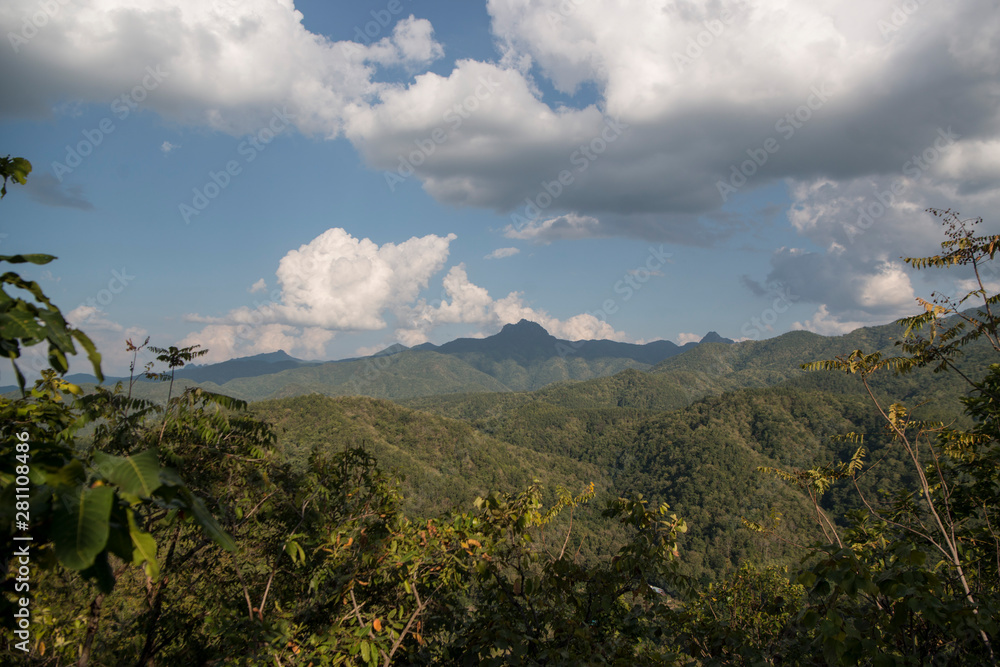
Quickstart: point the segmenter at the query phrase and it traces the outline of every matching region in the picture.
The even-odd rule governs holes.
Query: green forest
[[[1000,312],[985,276],[1000,245],[1000,236],[977,235],[976,224],[952,211],[930,210],[942,223],[944,240],[934,254],[905,260],[918,270],[958,272],[975,286],[968,294],[919,300],[920,315],[833,339],[803,332],[737,346],[708,342],[648,368],[614,367],[614,375],[561,382],[519,379],[530,391],[496,391],[489,376],[477,377],[475,390],[428,396],[417,390],[396,400],[313,393],[249,402],[175,379],[174,374],[206,353],[201,347],[156,347],[149,339],[122,341],[135,356],[150,352],[158,361],[113,384],[82,387],[65,379],[74,354],[103,379],[100,351],[19,268],[56,261],[47,254],[0,255],[0,347],[20,380],[17,396],[0,398],[0,528],[5,536],[1,651],[4,664],[49,665],[996,665],[1000,572]],[[30,386],[17,366],[26,347],[45,346],[51,368]],[[25,159],[2,159],[3,182],[24,183],[31,169]]]

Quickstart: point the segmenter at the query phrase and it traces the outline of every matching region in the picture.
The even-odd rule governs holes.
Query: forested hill
[[[902,480],[896,452],[886,452],[877,413],[857,382],[853,389],[838,383],[833,391],[799,386],[794,381],[767,388],[744,389],[700,399],[681,409],[667,410],[656,400],[659,377],[630,370],[617,376],[521,394],[442,396],[405,401],[409,406],[462,420],[498,441],[592,465],[602,472],[610,493],[624,495],[640,493],[653,503],[666,502],[688,521],[689,532],[682,538],[684,571],[700,578],[714,579],[750,559],[791,564],[797,552],[781,540],[817,537],[806,494],[758,471],[757,467],[807,468],[849,458],[855,447],[835,439],[851,431],[871,433],[867,442],[872,458],[886,456],[878,472],[866,479],[867,488],[892,492]],[[776,534],[766,539],[744,527],[743,519],[766,524],[774,511],[782,516]],[[830,490],[825,501],[842,510],[853,505],[846,481]]]
[[[396,344],[372,356],[332,362],[316,362],[296,359],[281,351],[204,366],[194,365],[177,370],[175,377],[182,387],[198,386],[246,400],[258,400],[316,393],[334,396],[364,395],[378,398],[399,399],[448,393],[534,390],[556,382],[609,376],[629,368],[648,369],[667,358],[695,348],[701,343],[690,342],[681,347],[665,339],[641,345],[604,340],[568,341],[552,336],[536,323],[523,320],[516,324],[508,324],[495,335],[480,339],[458,339],[440,346],[425,344],[411,349]],[[144,383],[137,389],[141,396],[163,401],[168,390]],[[94,384],[94,376],[71,375],[69,379],[78,384]],[[710,331],[703,340],[724,344],[733,342]],[[108,378],[107,384],[123,378]]]
[[[689,521],[689,532],[682,538],[684,571],[699,578],[716,579],[748,559],[791,564],[797,556],[786,541],[817,531],[806,493],[757,470],[762,467],[803,469],[849,458],[856,447],[836,439],[850,432],[868,432],[868,453],[883,462],[864,482],[865,488],[890,493],[906,480],[896,451],[883,451],[885,438],[868,395],[857,379],[838,374],[801,371],[801,363],[843,354],[863,345],[893,353],[896,325],[886,325],[832,338],[797,331],[768,341],[733,344],[702,344],[647,371],[628,369],[609,377],[553,384],[532,392],[482,391],[400,399],[401,406],[382,400],[311,395],[255,403],[256,414],[275,424],[288,457],[302,465],[312,447],[348,447],[362,444],[404,477],[409,510],[422,515],[466,504],[489,489],[514,490],[536,478],[552,493],[557,484],[572,489],[594,482],[600,499],[640,494],[655,503],[666,502]],[[927,369],[900,377],[888,373],[873,380],[875,394],[920,403],[925,416],[958,416],[961,412],[962,381],[955,373],[936,377]],[[608,552],[618,535],[589,508],[578,515],[578,535],[588,538],[582,552],[592,557]],[[839,513],[856,504],[844,483],[831,488],[822,502]],[[971,345],[962,365],[984,367],[988,356],[981,346]],[[775,535],[765,538],[747,528],[743,522],[772,523],[779,514]],[[432,350],[416,350],[410,353],[445,356]]]
[[[40,657],[44,647],[62,664],[115,664],[120,655],[135,663],[207,664],[249,651],[247,664],[346,664],[353,655],[368,664],[583,664],[599,654],[605,664],[924,664],[993,664],[1000,576],[997,555],[1000,319],[988,314],[1000,296],[988,298],[980,319],[932,321],[943,312],[930,306],[924,319],[933,334],[896,348],[897,326],[874,327],[831,339],[797,331],[768,341],[737,344],[706,342],[646,369],[627,367],[609,376],[512,392],[486,354],[465,340],[455,354],[429,349],[397,352],[368,380],[389,392],[404,382],[409,398],[333,397],[316,392],[248,404],[177,379],[168,402],[146,401],[118,386],[84,391],[49,371],[29,394],[0,401],[9,465],[2,480],[8,498],[29,485],[38,489],[7,514],[7,533],[27,532],[38,556],[30,573]],[[322,383],[324,363],[226,383],[296,374],[299,392]],[[537,369],[529,347],[504,351],[503,373]],[[172,369],[198,358],[196,349],[151,350]],[[1000,247],[1000,237],[964,240],[957,262],[972,244],[985,257]],[[523,326],[506,331],[551,343],[543,331]],[[0,597],[8,618],[21,601]],[[544,652],[532,663],[508,658]],[[429,396],[444,381],[453,392]],[[261,363],[289,363],[280,354]]]
[[[909,480],[900,449],[886,449],[887,434],[865,388],[857,377],[836,373],[803,371],[800,364],[842,355],[863,347],[894,355],[897,325],[862,329],[841,337],[824,337],[797,331],[766,341],[729,345],[705,344],[662,363],[647,373],[633,368],[610,377],[554,384],[533,392],[474,393],[415,398],[401,402],[409,407],[462,421],[497,441],[595,466],[611,494],[641,494],[655,503],[666,502],[690,522],[685,538],[685,572],[712,579],[734,569],[741,561],[768,558],[787,564],[795,551],[782,541],[817,528],[803,491],[757,471],[760,467],[804,469],[850,459],[858,443],[838,439],[851,432],[866,433],[867,456],[880,463],[860,484],[867,492],[892,494]],[[957,373],[936,374],[926,367],[901,376],[887,372],[874,376],[869,383],[882,402],[903,401],[916,407],[915,417],[966,425],[961,398],[969,387]],[[957,365],[973,378],[980,375],[995,354],[984,341],[968,345]],[[846,480],[830,487],[822,498],[823,506],[839,514],[859,504]],[[766,540],[744,526],[743,519],[760,524],[772,523],[778,532]]]
[[[411,349],[395,346],[371,357],[324,363],[300,361],[280,352],[180,370],[176,378],[181,387],[198,386],[246,400],[259,400],[317,393],[332,396],[361,395],[392,400],[403,400],[447,394],[517,392],[545,389],[550,397],[565,394],[559,401],[604,401],[599,395],[618,391],[610,387],[624,383],[620,400],[663,409],[678,408],[704,396],[745,387],[764,387],[804,376],[801,364],[863,349],[897,353],[894,343],[903,331],[895,324],[863,328],[842,336],[828,337],[797,330],[767,340],[732,343],[711,332],[702,341],[679,347],[665,340],[639,346],[611,341],[566,341],[554,338],[536,324],[524,321],[506,327],[498,334],[482,339],[459,339],[438,347],[427,345]],[[135,389],[141,397],[164,400],[167,387],[143,381]],[[646,378],[630,372],[608,385],[596,380],[615,376],[627,370],[649,372]],[[558,384],[589,380],[596,382],[567,389]],[[77,383],[85,383],[86,377],[70,376]]]

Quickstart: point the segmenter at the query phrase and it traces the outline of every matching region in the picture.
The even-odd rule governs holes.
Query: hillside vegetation
[[[408,375],[436,367],[444,379],[425,378],[402,405],[373,397],[332,397],[316,392],[248,404],[175,375],[206,352],[198,347],[149,348],[164,369],[161,384],[125,382],[86,391],[66,380],[66,355],[86,352],[98,378],[101,358],[86,334],[69,326],[40,289],[12,272],[4,273],[0,333],[15,367],[22,347],[46,342],[54,365],[33,387],[0,402],[0,525],[27,561],[7,559],[0,615],[5,625],[3,659],[41,665],[156,664],[334,665],[449,664],[851,665],[994,664],[1000,607],[1000,356],[1000,295],[988,296],[982,284],[970,294],[983,308],[961,312],[962,303],[925,303],[925,313],[902,322],[829,339],[799,332],[753,344],[702,343],[647,370],[629,367],[611,376],[550,384],[534,391],[481,391],[497,378],[439,350],[407,350],[372,380],[398,395]],[[951,225],[940,255],[908,260],[917,268],[979,265],[994,258],[1000,236],[978,237],[955,214],[937,212]],[[284,374],[322,379],[325,364],[230,380],[247,383]],[[47,264],[51,256],[18,254],[0,262]],[[166,396],[154,402],[140,394],[154,385]],[[455,391],[426,396],[440,381]],[[523,355],[510,368],[529,368],[534,361]],[[475,391],[459,391],[464,382],[483,380]],[[149,342],[127,344],[137,356]],[[481,354],[469,341],[460,354]]]

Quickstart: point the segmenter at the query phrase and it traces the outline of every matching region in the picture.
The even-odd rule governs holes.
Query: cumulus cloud
[[[186,346],[198,344],[210,351],[201,360],[206,363],[217,363],[233,358],[283,350],[294,356],[309,358],[324,358],[326,344],[334,338],[335,333],[318,327],[298,327],[277,323],[253,325],[212,324],[183,338],[177,345]]]
[[[441,325],[459,323],[479,325],[484,331],[494,332],[505,324],[514,323],[524,319],[538,323],[554,336],[570,340],[606,339],[623,341],[629,339],[625,333],[616,330],[606,322],[590,314],[579,314],[563,320],[553,316],[544,310],[534,308],[524,302],[522,293],[512,292],[500,299],[494,300],[485,289],[470,282],[464,263],[451,268],[443,281],[443,297],[439,302],[429,304],[423,299],[401,315],[402,325],[395,334],[400,343],[410,346],[427,341],[429,332]]]
[[[483,258],[486,259],[499,259],[509,257],[520,253],[520,249],[513,247],[497,248]]]
[[[67,313],[65,318],[67,323],[76,328],[94,330],[108,331],[117,333],[124,331],[124,327],[121,325],[108,319],[105,312],[94,306],[80,305]]]
[[[40,10],[35,0],[12,0],[0,6],[0,28],[18,55],[18,66],[0,69],[0,88],[19,91],[0,100],[0,115],[45,116],[56,103],[79,100],[104,105],[143,86],[141,105],[174,120],[238,134],[257,130],[271,115],[275,105],[296,109],[296,123],[303,132],[335,137],[341,130],[346,108],[375,94],[383,85],[374,80],[378,66],[425,66],[443,53],[428,21],[411,17],[398,21],[391,35],[369,45],[331,41],[306,29],[291,0],[251,0],[226,5],[225,9],[195,0],[169,0],[153,3],[136,0],[95,0],[85,3],[60,3],[41,29],[27,31],[31,37],[24,39],[24,21]]]
[[[448,255],[450,243],[457,235],[414,237],[400,244],[389,243],[379,246],[368,239],[356,239],[341,228],[332,228],[298,250],[290,251],[279,263],[277,277],[282,293],[282,303],[274,308],[277,317],[294,324],[341,330],[377,330],[386,327],[385,312],[413,302],[432,276],[442,269]]]
[[[826,305],[821,305],[816,312],[813,317],[803,322],[796,321],[791,328],[795,330],[806,330],[823,335],[832,336],[842,335],[866,326],[885,324],[884,320],[870,318],[865,320],[851,321],[831,316]]]
[[[267,291],[267,286],[266,281],[262,278],[258,279],[248,290],[249,293],[254,293],[263,292]]]
[[[825,307],[811,321],[825,331],[852,330],[861,322],[873,323],[907,315],[917,310],[916,296],[927,297],[931,288],[925,282],[919,290],[914,287],[914,271],[902,263],[901,258],[925,256],[941,241],[942,221],[925,210],[931,208],[956,210],[973,214],[996,209],[1000,202],[1000,191],[992,189],[964,190],[964,182],[953,173],[956,168],[950,161],[960,146],[937,141],[942,150],[933,147],[940,134],[936,131],[928,137],[923,150],[901,162],[893,173],[837,181],[826,178],[790,181],[792,204],[787,216],[791,224],[803,236],[820,248],[817,252],[783,248],[773,253],[767,281],[781,283],[802,302]],[[743,284],[756,294],[759,283],[746,276]],[[968,272],[956,267],[953,279],[968,279]],[[977,233],[998,233],[995,221]],[[933,281],[938,277],[925,274],[923,279]]]
[[[682,346],[688,343],[692,342],[696,343],[700,341],[702,337],[697,334],[693,333],[679,333],[676,338],[676,343]]]
[[[488,0],[487,8],[501,56],[499,63],[457,60],[449,73],[419,72],[444,54],[428,20],[410,16],[397,22],[389,35],[373,43],[335,42],[308,30],[291,0],[249,0],[220,10],[195,0],[168,0],[154,5],[138,0],[97,0],[62,5],[30,39],[14,42],[19,66],[0,70],[0,87],[19,92],[0,99],[0,114],[37,116],[78,100],[106,104],[142,85],[150,66],[166,73],[155,88],[145,91],[143,106],[174,120],[236,133],[257,130],[276,106],[290,109],[300,131],[330,137],[347,136],[370,166],[394,178],[415,178],[438,201],[522,215],[533,230],[568,214],[601,220],[600,226],[565,226],[566,237],[615,235],[706,244],[728,237],[740,224],[720,217],[726,197],[719,187],[752,170],[734,196],[783,179],[848,181],[896,173],[902,163],[923,151],[943,122],[952,123],[961,140],[935,170],[958,182],[958,194],[972,196],[997,190],[998,113],[994,94],[998,66],[991,46],[1000,36],[1000,24],[991,3],[924,3],[899,24],[894,0],[794,3],[783,0],[636,3],[624,12],[616,0]],[[38,10],[35,0],[11,0],[0,7],[0,32],[21,35],[24,17]],[[597,102],[578,108],[547,102],[544,81],[568,96],[590,86]],[[418,74],[405,80],[379,81],[385,67]]]
[[[209,340],[220,358],[277,350],[301,350],[313,356],[322,356],[325,345],[339,331],[380,330],[388,326],[386,316],[404,309],[414,302],[431,277],[442,269],[449,253],[449,245],[456,235],[414,237],[399,244],[387,243],[380,246],[368,239],[357,239],[342,228],[331,228],[308,243],[288,252],[277,267],[278,299],[255,307],[238,308],[221,317],[190,314],[186,320],[210,325],[187,338]],[[250,290],[267,289],[262,278]]]
[[[400,21],[395,25],[391,44],[398,50],[392,61],[404,63],[411,66],[426,65],[444,56],[443,47],[433,40],[433,29],[429,21],[416,19],[411,15],[408,19]]]
[[[168,141],[165,141],[161,144],[160,149],[164,154],[168,154],[174,150],[175,150],[181,147]]]
[[[819,250],[775,252],[769,276],[744,280],[747,287],[778,281],[804,302],[824,307],[811,321],[830,328],[898,314],[915,291],[898,254],[922,254],[940,238],[937,225],[919,212],[930,205],[974,214],[995,210],[1000,200],[1000,114],[996,102],[1000,21],[991,3],[923,3],[902,22],[894,19],[896,0],[789,2],[785,0],[632,3],[626,12],[616,0],[488,0],[487,9],[500,54],[498,62],[458,60],[448,69],[423,71],[444,54],[429,22],[413,15],[395,23],[390,34],[370,44],[330,40],[306,29],[291,0],[249,0],[220,9],[194,0],[102,0],[63,4],[27,39],[24,20],[39,9],[36,0],[11,0],[0,5],[0,29],[19,58],[17,67],[0,68],[0,88],[19,92],[0,98],[0,115],[30,117],[79,112],[80,102],[103,105],[142,93],[141,105],[171,120],[237,134],[257,130],[278,108],[287,109],[301,133],[347,138],[370,167],[382,171],[390,185],[411,177],[441,203],[490,209],[512,216],[506,236],[538,243],[602,236],[623,236],[696,245],[717,245],[750,225],[732,211],[734,199],[765,185],[788,182],[793,202],[788,221]],[[211,323],[229,327],[250,321],[332,331],[389,327],[385,314],[409,309],[430,275],[444,267],[441,239],[413,243],[429,254],[423,265],[400,245],[382,252],[374,243],[335,235],[284,258],[277,274],[283,298],[267,310],[244,308]],[[497,301],[455,276],[452,306],[435,306],[431,321],[481,317],[495,326],[502,312],[529,309],[516,294]],[[90,205],[79,191],[46,189],[43,180],[35,194],[53,205],[84,207]],[[567,96],[586,89],[588,103],[552,103],[551,87]],[[583,332],[597,329],[578,319]]]
[[[211,350],[210,362],[282,349],[305,356],[323,357],[326,344],[340,331],[376,331],[395,326],[394,338],[407,347],[425,342],[437,327],[453,324],[470,324],[478,327],[477,336],[495,332],[505,324],[527,319],[539,323],[555,336],[572,340],[589,339],[627,340],[627,336],[591,314],[581,314],[561,319],[525,303],[522,293],[514,292],[495,300],[486,289],[471,282],[465,264],[453,265],[442,279],[441,299],[431,304],[419,295],[444,267],[454,235],[414,237],[401,243],[377,244],[368,239],[357,239],[341,228],[332,228],[283,257],[276,272],[278,287],[274,294],[275,300],[252,307],[237,308],[221,316],[186,315],[185,321],[207,325],[184,338],[183,344],[201,344]],[[267,289],[263,278],[252,286],[251,291]]]
[[[996,66],[983,49],[1000,35],[1000,22],[986,5],[925,4],[898,29],[879,29],[895,10],[893,2],[788,2],[643,3],[623,12],[613,0],[578,3],[561,0],[492,0],[487,5],[504,57],[498,65],[461,60],[449,75],[425,74],[407,86],[379,92],[378,101],[350,118],[347,134],[374,168],[415,174],[431,195],[447,203],[488,207],[526,217],[534,227],[563,213],[601,217],[600,234],[711,241],[685,228],[721,225],[714,239],[727,236],[725,221],[704,219],[720,210],[726,198],[720,190],[742,167],[751,175],[737,178],[737,195],[786,178],[844,180],[896,172],[901,164],[924,150],[943,122],[952,122],[961,138],[958,154],[982,157],[954,164],[965,183],[994,189],[997,107],[991,102]],[[599,103],[582,108],[552,107],[544,102],[535,81],[543,78],[568,95],[589,84],[597,91]],[[433,152],[415,150],[438,129],[442,140]]]

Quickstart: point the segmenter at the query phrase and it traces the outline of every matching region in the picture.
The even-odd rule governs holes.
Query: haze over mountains
[[[902,330],[894,323],[861,329],[833,338],[798,330],[769,339],[734,343],[711,331],[698,342],[680,346],[664,339],[642,345],[603,340],[569,341],[556,338],[536,323],[523,321],[505,326],[498,334],[484,338],[460,338],[441,345],[424,344],[410,349],[397,344],[369,357],[326,362],[301,360],[280,351],[201,366],[193,365],[177,370],[175,388],[195,386],[250,401],[280,398],[318,393],[329,396],[364,396],[400,401],[416,401],[431,396],[536,392],[540,397],[556,394],[574,397],[570,401],[588,403],[595,397],[599,405],[632,405],[646,409],[670,410],[682,407],[702,397],[740,389],[769,387],[790,380],[810,383],[799,365],[860,349],[892,353]],[[142,380],[132,393],[155,400],[165,400],[167,385]],[[71,375],[67,379],[83,386],[96,382],[91,375]],[[106,378],[107,385],[121,378]],[[16,388],[2,387],[4,393]]]
[[[328,362],[300,360],[280,351],[208,365],[193,365],[177,370],[176,377],[184,386],[197,385],[250,401],[314,393],[333,395],[364,395],[382,398],[401,399],[448,393],[531,391],[559,381],[584,380],[612,375],[627,369],[647,370],[667,359],[706,343],[734,343],[711,331],[698,343],[691,342],[681,346],[670,341],[660,340],[641,345],[605,340],[570,341],[554,337],[538,324],[523,319],[516,324],[508,324],[497,334],[484,338],[460,338],[441,345],[425,344],[409,348],[396,344],[372,356]],[[92,375],[70,375],[69,380],[82,385],[97,382]],[[122,378],[108,378],[108,384]]]

